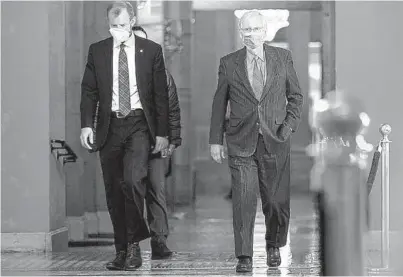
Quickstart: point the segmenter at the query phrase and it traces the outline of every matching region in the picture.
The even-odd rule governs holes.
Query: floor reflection
[[[220,197],[205,196],[199,198],[194,208],[184,208],[177,211],[183,216],[172,217],[170,221],[171,233],[168,242],[169,247],[176,252],[173,258],[167,261],[150,261],[149,240],[141,243],[145,265],[136,272],[109,272],[104,270],[104,263],[112,258],[114,253],[114,246],[80,247],[70,248],[68,253],[39,254],[15,253],[2,253],[2,273],[6,275],[128,275],[154,276],[173,275],[179,276],[183,274],[187,276],[197,275],[203,272],[202,276],[230,276],[235,275],[236,258],[233,253],[234,245],[232,229],[232,214],[231,203]],[[318,246],[313,206],[309,196],[295,196],[292,201],[292,219],[290,225],[288,245],[281,249],[282,263],[281,267],[277,269],[268,269],[266,265],[266,257],[264,236],[265,232],[264,219],[259,206],[256,221],[254,244],[254,272],[249,276],[256,276],[319,275]]]
[[[2,253],[1,261],[2,265],[2,275],[66,275],[111,276],[120,275],[155,276],[238,276],[235,272],[236,260],[233,249],[234,245],[232,229],[232,216],[231,203],[220,197],[205,196],[198,199],[194,209],[186,208],[177,211],[183,216],[175,216],[170,219],[171,234],[168,240],[168,245],[175,253],[172,259],[161,261],[151,261],[149,241],[142,242],[143,265],[137,272],[117,272],[105,271],[104,264],[114,256],[114,249],[113,245],[92,247],[73,247],[66,253],[41,254],[17,253]],[[267,269],[266,262],[264,217],[259,209],[257,214],[254,241],[253,273],[244,276],[288,276],[293,275],[312,276],[320,274],[319,251],[319,237],[313,205],[311,198],[305,195],[293,195],[291,205],[291,217],[288,242],[285,247],[281,248],[282,264],[278,269]],[[372,275],[377,275],[373,270]],[[384,276],[386,272],[381,272]]]

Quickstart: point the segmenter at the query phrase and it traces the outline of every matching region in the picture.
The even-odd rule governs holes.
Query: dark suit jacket
[[[93,122],[97,100],[99,103],[99,113],[98,122],[96,130],[96,141],[98,149],[103,146],[106,140],[109,128],[112,100],[113,70],[112,56],[113,58],[113,37],[109,38],[90,45],[88,55],[86,67],[82,81],[81,112],[81,127],[93,127]],[[135,36],[135,54],[136,76],[138,90],[140,99],[152,139],[155,141],[155,136],[159,136],[164,137],[168,136],[168,95],[166,90],[167,84],[164,61],[161,46],[151,41]]]
[[[166,71],[167,79],[167,88],[169,99],[169,142],[177,147],[181,145],[181,121],[180,108],[176,85],[172,76],[167,69]]]
[[[223,144],[223,136],[227,103],[230,102],[230,117],[226,137],[229,155],[241,156],[246,157],[253,155],[256,148],[259,131],[259,127],[261,127],[267,150],[272,153],[284,150],[285,145],[289,147],[288,140],[281,140],[277,134],[280,125],[285,122],[295,132],[300,122],[303,99],[290,51],[265,44],[264,49],[266,58],[267,80],[260,101],[256,98],[248,78],[247,70],[245,65],[246,53],[246,47],[221,58],[219,67],[218,86],[213,100],[209,144]]]
[[[176,86],[173,78],[167,69],[166,71],[167,79],[167,89],[169,97],[169,143],[175,145],[175,147],[180,146],[182,141],[181,136],[181,119],[179,101]],[[150,155],[150,159],[161,158],[161,152]]]

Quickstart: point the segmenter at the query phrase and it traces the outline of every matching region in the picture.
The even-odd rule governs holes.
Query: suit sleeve
[[[176,146],[176,147],[181,145],[181,118],[179,101],[177,93],[176,85],[173,78],[171,74],[167,72],[168,91],[169,99],[169,131],[170,143]]]
[[[96,78],[96,73],[94,64],[93,49],[93,44],[89,48],[86,66],[82,80],[81,87],[81,101],[80,105],[81,119],[81,128],[89,127],[93,128],[93,120],[95,112],[96,104],[99,98],[99,94],[98,89]]]
[[[161,46],[158,45],[157,52],[154,59],[153,68],[153,76],[154,96],[156,116],[155,120],[156,124],[156,136],[165,137],[169,135],[168,130],[169,126],[168,125],[169,117],[168,119],[169,103],[167,88],[167,80],[162,50]]]
[[[212,105],[211,121],[210,128],[209,143],[223,145],[223,137],[225,126],[225,116],[227,108],[228,100],[229,85],[224,61],[221,58],[218,73],[218,83],[216,91],[214,97]]]
[[[286,95],[288,103],[286,107],[287,115],[285,120],[285,124],[289,126],[294,133],[296,131],[300,122],[301,118],[302,109],[303,103],[303,95],[300,88],[298,78],[294,67],[293,62],[292,56],[290,51],[287,51],[286,64],[286,70],[287,74],[286,83]]]

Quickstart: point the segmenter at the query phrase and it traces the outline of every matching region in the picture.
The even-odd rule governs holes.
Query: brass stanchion
[[[390,232],[389,211],[389,150],[390,152],[389,146],[391,141],[389,140],[388,136],[391,132],[391,126],[387,124],[382,124],[379,130],[383,137],[381,141],[381,165],[382,163],[381,172],[381,204],[382,228],[381,232],[382,236],[381,241],[381,264],[384,269],[389,267],[390,242],[389,237]]]

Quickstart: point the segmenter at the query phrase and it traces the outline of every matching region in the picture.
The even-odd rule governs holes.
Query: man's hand
[[[287,125],[283,123],[279,128],[278,131],[278,137],[283,140],[284,140],[284,141],[288,139],[292,132],[292,129]]]
[[[173,153],[173,152],[176,147],[175,145],[171,144],[170,144],[168,148],[162,150],[161,153],[161,157],[165,158],[166,157],[170,157]]]
[[[92,149],[90,145],[89,146],[88,141],[92,144],[94,143],[94,139],[93,132],[92,128],[88,127],[86,127],[81,129],[81,133],[80,137],[81,145],[85,148],[90,150]]]
[[[156,136],[156,143],[153,151],[151,152],[154,154],[159,152],[168,147],[168,139],[164,137],[162,137]]]
[[[217,144],[213,144],[210,146],[210,150],[211,156],[217,163],[222,163],[222,159],[223,159],[227,158],[225,157],[224,146],[222,145]]]

